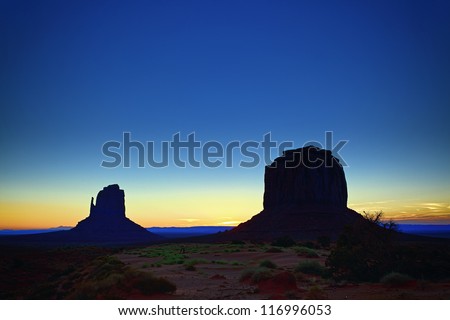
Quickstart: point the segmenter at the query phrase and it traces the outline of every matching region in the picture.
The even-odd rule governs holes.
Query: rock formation
[[[264,208],[266,209],[289,205],[312,205],[316,204],[332,206],[336,208],[347,208],[347,188],[345,176],[343,169],[338,159],[332,156],[331,151],[312,147],[306,147],[298,149],[285,151],[283,155],[275,160],[271,165],[265,168],[265,179]]]
[[[94,197],[91,198],[90,217],[95,218],[97,217],[102,218],[125,218],[125,195],[123,190],[121,190],[117,184],[113,184],[103,188],[98,194],[96,200],[96,205],[94,205]]]
[[[79,222],[76,227],[71,230],[71,233],[84,242],[98,242],[121,243],[134,243],[158,240],[160,237],[148,231],[144,228],[125,217],[125,195],[123,189],[122,191],[116,183],[103,188],[98,194],[96,200],[96,204],[94,204],[94,199],[91,198],[90,214],[87,218]]]
[[[226,233],[226,237],[237,239],[255,239],[268,240],[287,235],[295,239],[315,239],[319,236],[337,237],[345,225],[352,223],[363,218],[353,210],[347,208],[347,186],[344,171],[337,158],[332,155],[330,151],[309,146],[302,148],[285,151],[282,156],[276,159],[271,165],[266,167],[264,180],[265,186],[263,211],[253,217],[248,221],[241,224],[231,231]]]

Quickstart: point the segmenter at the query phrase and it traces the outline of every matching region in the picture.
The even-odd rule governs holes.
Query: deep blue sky
[[[294,140],[299,147],[309,140],[324,141],[324,131],[333,131],[335,140],[347,139],[350,143],[340,152],[350,167],[345,168],[350,192],[349,202],[357,209],[384,209],[387,214],[412,218],[418,214],[430,214],[449,219],[450,203],[450,5],[447,1],[81,1],[4,1],[0,6],[0,98],[1,104],[0,213],[5,221],[14,212],[16,219],[27,219],[33,205],[58,201],[62,204],[54,210],[53,221],[62,216],[60,224],[70,224],[87,214],[89,197],[109,183],[119,183],[127,192],[128,206],[149,227],[153,217],[162,213],[171,221],[195,219],[207,222],[204,217],[223,214],[228,199],[235,199],[226,216],[233,220],[246,219],[262,208],[263,166],[253,169],[150,169],[104,169],[99,166],[103,158],[99,148],[108,140],[121,140],[122,132],[129,131],[136,140],[169,140],[177,131],[184,137],[193,131],[201,141],[260,140],[269,130],[276,140]],[[222,200],[221,204],[211,201],[202,214],[197,211],[203,198]]]

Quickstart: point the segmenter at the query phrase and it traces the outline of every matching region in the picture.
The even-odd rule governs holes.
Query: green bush
[[[314,242],[310,241],[305,241],[307,242],[301,242],[299,245],[304,247],[312,249],[316,249],[317,247],[317,246]]]
[[[392,254],[395,258],[390,269],[386,270],[388,272],[392,270],[409,275],[414,278],[418,279],[431,280],[450,279],[450,247],[448,243],[431,243],[429,244],[416,244],[398,245],[394,248]]]
[[[353,225],[347,226],[343,231],[325,263],[331,270],[334,278],[355,281],[371,281],[376,282],[393,270],[399,273],[406,274],[417,279],[431,280],[448,279],[450,275],[450,246],[444,242],[437,243],[433,242],[410,242],[410,243],[395,241],[397,226],[391,221],[386,223],[382,221],[382,211],[371,214],[365,212],[363,218]]]
[[[255,271],[255,268],[247,268],[249,269],[244,269],[241,273],[239,280],[239,281],[243,282],[244,281],[250,280],[253,275]]]
[[[317,261],[303,261],[299,262],[295,269],[296,272],[300,272],[311,275],[315,275],[322,276],[326,275],[326,268],[318,263]]]
[[[272,276],[270,269],[269,269],[265,267],[259,267],[255,268],[251,268],[243,270],[240,277],[240,282],[249,280],[251,283],[255,284],[263,280],[271,278]]]
[[[148,273],[144,273],[139,276],[138,280],[135,285],[138,289],[140,291],[144,294],[148,295],[158,293],[172,293],[176,291],[176,286],[172,283],[166,279],[160,277],[158,278],[154,277]]]
[[[320,300],[327,299],[328,297],[325,291],[321,288],[317,286],[313,286],[306,292],[305,299],[310,300]]]
[[[201,259],[201,258],[199,259],[193,259],[187,260],[183,263],[187,266],[190,265],[205,264],[210,262],[209,261],[205,259]]]
[[[196,270],[195,266],[198,264],[204,264],[209,263],[209,261],[205,259],[191,259],[184,262],[184,264],[185,270],[190,271],[194,271]]]
[[[165,293],[171,293],[176,290],[176,286],[164,278],[160,278],[154,277],[151,273],[133,269],[114,257],[108,256],[95,260],[82,279],[77,280],[77,284],[71,294],[72,297],[78,299],[120,299],[122,294],[127,295],[135,289],[137,289],[144,294]]]
[[[306,247],[298,247],[294,249],[296,250],[295,251],[299,256],[311,258],[317,258],[320,256],[314,250]]]
[[[395,259],[393,251],[392,229],[386,229],[381,226],[382,212],[378,212],[373,215],[365,214],[364,218],[352,225],[345,227],[336,244],[329,256],[326,263],[330,268],[333,275],[336,279],[345,279],[355,281],[378,281],[382,275],[393,269],[393,263]]]
[[[275,263],[270,260],[264,260],[258,265],[261,267],[263,267],[271,269],[276,269],[277,267],[277,265]]]

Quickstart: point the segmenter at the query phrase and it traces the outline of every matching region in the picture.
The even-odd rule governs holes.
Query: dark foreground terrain
[[[395,252],[403,259],[416,259],[417,266],[407,263],[409,270],[401,264],[396,265],[404,272],[375,270],[383,275],[366,279],[353,270],[346,270],[346,264],[336,258],[342,258],[342,244],[329,244],[327,240],[295,243],[290,238],[281,238],[273,243],[256,243],[237,241],[225,243],[207,244],[183,243],[121,248],[86,247],[50,248],[38,248],[11,246],[1,246],[0,251],[0,299],[7,299],[450,299],[450,252],[448,244],[405,244]],[[362,257],[368,267],[376,266],[378,258],[368,259]],[[357,264],[359,260],[349,261],[349,266]]]

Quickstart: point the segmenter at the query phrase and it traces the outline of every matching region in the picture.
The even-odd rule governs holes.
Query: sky
[[[450,3],[446,1],[148,1],[15,1],[1,1],[0,8],[0,229],[48,228],[62,225],[73,226],[88,215],[90,198],[105,186],[116,183],[125,190],[127,216],[143,226],[236,225],[261,211],[264,188],[264,162],[255,167],[178,168],[172,162],[166,168],[137,167],[136,152],[129,167],[103,168],[101,163],[109,158],[102,154],[102,145],[109,141],[122,141],[123,132],[129,132],[134,141],[170,141],[177,132],[184,141],[191,132],[200,142],[261,141],[267,132],[277,141],[291,141],[299,148],[309,141],[325,142],[325,132],[332,131],[334,142],[349,141],[338,153],[346,162],[345,170],[349,195],[348,206],[359,212],[382,210],[387,218],[414,223],[450,223]],[[237,164],[241,157],[237,153],[233,163]]]

